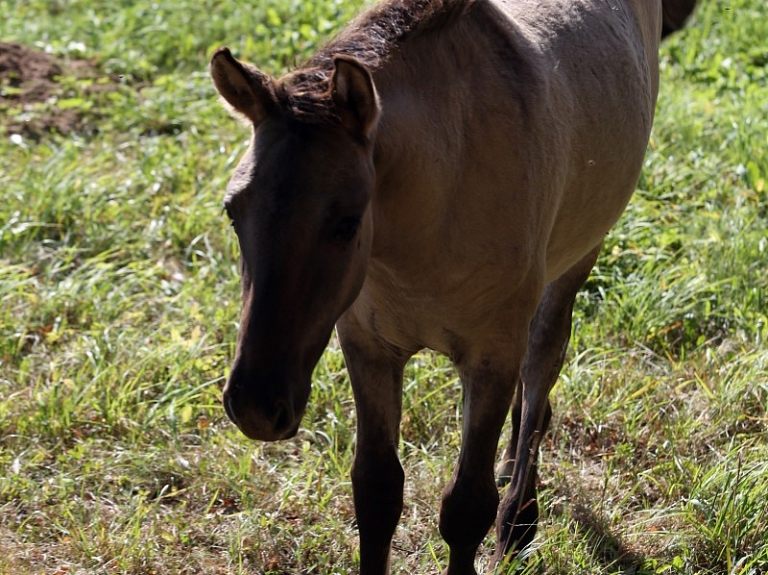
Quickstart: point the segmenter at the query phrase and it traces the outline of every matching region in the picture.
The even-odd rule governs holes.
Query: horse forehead
[[[289,124],[284,126],[258,128],[248,154],[250,156],[246,168],[255,167],[254,172],[269,171],[284,175],[303,173],[323,173],[342,163],[349,161],[353,151],[351,143],[334,129],[323,126],[293,126]]]
[[[256,132],[248,150],[235,169],[227,187],[225,203],[238,203],[242,201],[286,207],[298,200],[327,199],[342,188],[338,185],[346,181],[357,182],[355,166],[361,161],[359,152],[349,139],[324,126],[297,127],[280,123],[260,127]]]
[[[273,122],[268,120],[258,127],[255,133],[252,145],[253,153],[258,157],[270,155],[288,157],[301,158],[305,161],[316,161],[335,157],[340,152],[353,148],[352,139],[344,136],[343,130],[329,122],[320,122],[289,120],[277,120]]]
[[[264,131],[260,128],[254,135],[248,149],[237,165],[228,183],[225,203],[232,203],[243,199],[243,196],[250,196],[253,191],[265,192],[273,188],[285,188],[291,179],[295,178],[301,162],[302,148],[300,139],[288,131]]]

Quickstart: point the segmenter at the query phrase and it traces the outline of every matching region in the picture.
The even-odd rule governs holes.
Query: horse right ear
[[[336,55],[333,60],[334,64],[334,70],[331,80],[331,95],[341,118],[342,124],[354,134],[361,135],[366,139],[370,138],[376,127],[380,113],[380,107],[379,98],[370,73],[366,67],[352,57],[340,55]]]
[[[235,111],[249,119],[257,126],[275,109],[276,101],[274,90],[274,84],[271,78],[254,67],[241,62],[234,57],[227,47],[217,49],[211,58],[210,73],[217,91],[223,98]]]

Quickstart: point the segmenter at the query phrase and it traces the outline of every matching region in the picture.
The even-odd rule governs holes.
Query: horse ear
[[[210,73],[214,84],[218,92],[229,105],[237,112],[245,116],[258,126],[274,109],[276,102],[273,82],[271,78],[254,67],[241,62],[233,56],[227,47],[217,49],[211,58]]]
[[[339,112],[343,124],[352,134],[361,135],[368,140],[376,128],[380,112],[379,99],[370,72],[359,62],[355,59],[347,56],[337,55],[333,61],[335,67],[331,81],[331,90],[332,98]]]

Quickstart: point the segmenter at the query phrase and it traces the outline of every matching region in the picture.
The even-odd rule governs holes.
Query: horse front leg
[[[383,346],[357,323],[351,314],[346,314],[336,326],[354,392],[357,418],[357,438],[352,474],[353,495],[360,542],[360,575],[387,575],[389,571],[389,559],[392,539],[402,511],[404,474],[398,455],[399,431],[402,407],[402,387],[403,369],[409,355],[395,353]]]
[[[443,575],[476,575],[474,563],[477,549],[493,523],[496,516],[499,498],[494,478],[494,464],[499,436],[510,406],[525,345],[525,333],[522,329],[522,337],[517,346],[512,346],[502,353],[486,354],[472,354],[476,359],[469,359],[470,353],[457,362],[463,389],[462,445],[458,462],[443,495],[439,524],[440,532],[450,549],[448,567]]]
[[[539,510],[537,495],[538,455],[539,444],[550,423],[552,412],[548,396],[561,370],[570,336],[573,304],[578,291],[588,276],[600,251],[600,244],[573,267],[547,286],[530,327],[528,348],[516,388],[515,399],[511,412],[512,434],[500,467],[499,482],[510,484],[500,506],[497,523],[498,547],[493,561],[498,564],[520,551],[533,540],[537,529]]]

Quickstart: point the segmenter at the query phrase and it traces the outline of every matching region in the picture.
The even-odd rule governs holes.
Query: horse
[[[248,438],[274,442],[296,435],[310,395],[312,373],[335,327],[349,373],[356,407],[356,449],[351,473],[362,575],[389,573],[391,541],[402,510],[404,474],[398,455],[404,365],[415,353],[427,347],[451,358],[462,383],[462,442],[455,468],[442,495],[438,528],[449,549],[446,575],[474,575],[477,548],[495,521],[498,544],[492,565],[502,564],[532,541],[538,524],[537,450],[551,418],[549,395],[563,365],[576,295],[596,261],[605,235],[621,215],[638,181],[653,121],[658,89],[658,50],[661,36],[681,27],[693,5],[687,0],[608,0],[387,0],[364,11],[303,65],[277,79],[235,58],[226,46],[213,53],[210,70],[215,87],[228,107],[252,126],[251,144],[228,182],[224,205],[239,240],[242,306],[235,355],[222,400],[227,415]],[[499,467],[500,481],[509,483],[501,502],[495,478],[496,451],[504,423],[511,413],[512,433]]]

